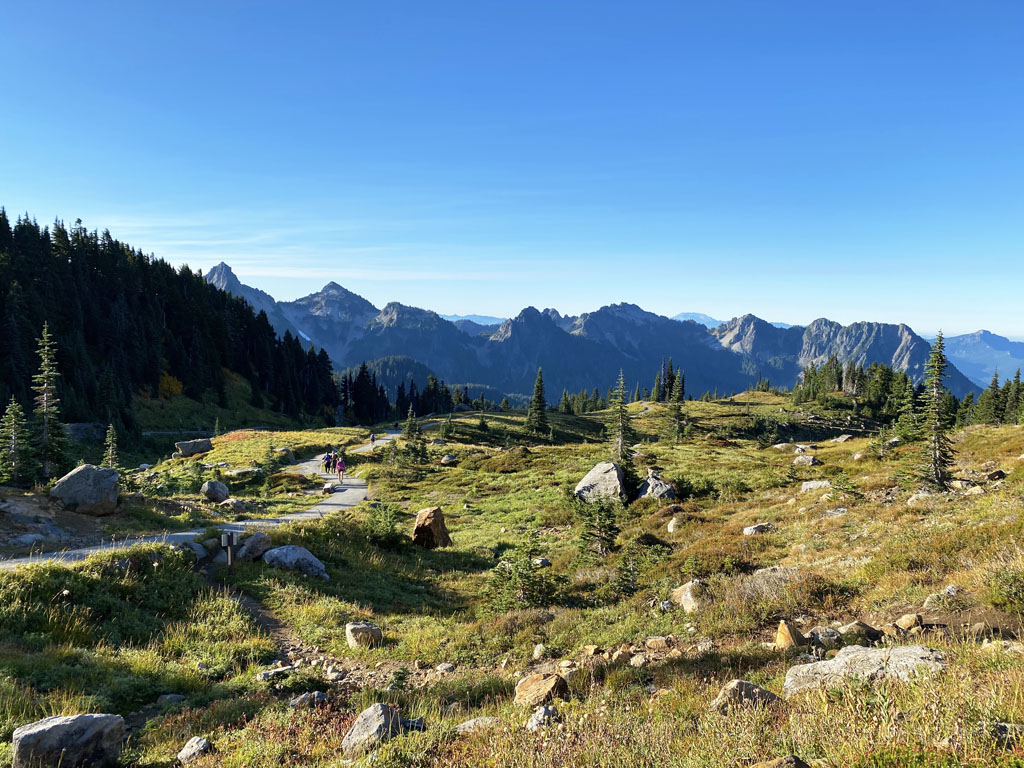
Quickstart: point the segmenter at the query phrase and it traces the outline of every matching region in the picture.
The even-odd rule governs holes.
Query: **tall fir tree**
[[[1018,424],[1022,398],[1021,381],[1021,370],[1017,369],[1013,379],[1009,383],[1006,400],[1004,407],[1002,422],[1008,424]]]
[[[12,395],[0,423],[0,484],[19,486],[24,484],[30,479],[31,459],[31,450],[28,431],[23,408]]]
[[[1002,416],[999,405],[1001,390],[999,375],[997,369],[993,374],[990,384],[979,396],[975,406],[973,423],[980,424],[998,424]]]
[[[685,416],[682,409],[682,404],[678,402],[674,402],[672,406],[672,433],[674,441],[677,443],[681,442],[685,437],[687,424]]]
[[[954,453],[948,434],[947,415],[944,410],[945,379],[947,366],[944,350],[943,335],[940,331],[932,348],[930,356],[925,368],[925,384],[923,396],[923,427],[925,435],[925,443],[922,449],[921,478],[925,483],[940,490],[948,489],[951,476],[950,470],[954,460]]]
[[[547,435],[549,431],[549,425],[546,412],[547,407],[545,398],[542,369],[538,368],[533,394],[530,400],[526,420],[526,428],[535,435]]]
[[[623,372],[620,368],[620,373],[617,385],[612,390],[610,400],[613,421],[611,425],[612,451],[612,458],[619,463],[625,463],[630,457],[630,447],[636,440],[635,435],[628,412],[626,397],[626,386]]]
[[[678,403],[682,403],[685,398],[685,374],[681,369],[677,371],[673,385],[671,397],[672,401]]]
[[[422,432],[419,424],[417,420],[414,408],[410,405],[408,412],[407,419],[403,428],[402,437],[408,441],[415,441],[420,439]]]
[[[34,450],[41,477],[44,481],[51,479],[64,467],[67,461],[68,444],[65,427],[60,418],[60,405],[57,393],[57,380],[60,376],[56,362],[56,345],[49,331],[48,323],[44,323],[42,335],[37,341],[37,348],[40,359],[39,372],[32,378],[32,389],[34,393]]]
[[[113,424],[110,424],[106,433],[102,466],[116,469],[119,465],[118,460],[117,433]]]

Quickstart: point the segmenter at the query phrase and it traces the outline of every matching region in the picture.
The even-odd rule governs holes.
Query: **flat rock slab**
[[[112,765],[116,763],[125,733],[125,721],[121,716],[109,714],[81,714],[83,715],[50,717],[18,728],[13,733],[13,768],[45,768],[49,767],[72,768]]]
[[[568,687],[564,678],[557,674],[550,674],[538,673],[523,678],[516,684],[514,703],[519,706],[536,707],[547,703],[556,698],[563,698],[568,695]]]
[[[900,646],[891,648],[870,648],[855,645],[842,648],[833,659],[791,667],[787,672],[783,690],[786,696],[808,689],[836,687],[851,679],[872,682],[886,680],[899,680],[906,681],[923,672],[938,672],[946,669],[947,663],[942,653],[921,645]]]

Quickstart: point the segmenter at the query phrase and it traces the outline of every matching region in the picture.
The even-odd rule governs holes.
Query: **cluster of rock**
[[[575,487],[574,494],[577,498],[590,503],[611,500],[627,500],[624,469],[615,462],[605,461],[594,466]],[[671,483],[663,479],[653,468],[649,468],[647,476],[641,485],[638,494],[638,498],[654,498],[668,501],[677,498],[676,489]]]

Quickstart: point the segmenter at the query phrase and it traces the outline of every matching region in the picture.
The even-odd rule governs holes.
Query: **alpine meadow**
[[[10,76],[0,126],[0,380],[0,765],[15,768],[430,768],[1024,768],[1024,317],[1020,314],[1024,8],[1000,4],[911,3],[581,3],[210,3],[155,7],[115,0],[83,5],[49,0],[5,8],[0,59]]]

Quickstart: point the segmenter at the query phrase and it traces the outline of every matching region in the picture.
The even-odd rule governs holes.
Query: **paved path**
[[[341,488],[306,511],[274,518],[264,518],[226,523],[217,523],[216,527],[222,531],[239,533],[259,529],[272,529],[288,523],[321,518],[330,513],[354,507],[366,499],[368,489],[365,481],[347,476]],[[186,531],[167,532],[155,535],[114,537],[102,543],[87,547],[34,554],[27,556],[0,560],[0,570],[12,570],[25,564],[49,561],[72,562],[81,560],[97,552],[148,543],[162,543],[171,544],[191,541],[206,531],[206,526]],[[293,465],[303,475],[317,475],[325,482],[332,480],[337,481],[336,475],[322,473],[319,455],[307,461],[297,462]],[[389,430],[376,439],[376,445],[388,443],[401,433],[397,430]],[[370,452],[374,446],[367,444],[346,451],[358,455]]]

